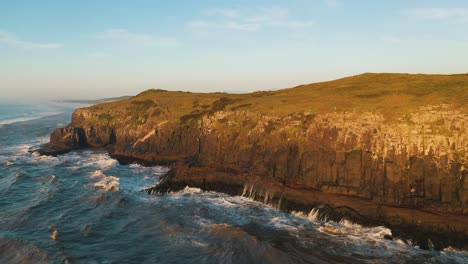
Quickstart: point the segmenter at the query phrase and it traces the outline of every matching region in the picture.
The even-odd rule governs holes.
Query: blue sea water
[[[46,104],[42,103],[25,103],[21,104],[7,103],[0,103],[0,125],[8,124],[12,123],[21,122],[32,120],[56,114],[63,112],[61,104],[54,103],[50,103]]]
[[[399,240],[390,241],[383,238],[390,230],[383,227],[366,228],[346,221],[337,222],[318,220],[314,211],[309,214],[290,214],[251,200],[246,197],[236,197],[214,192],[204,192],[194,188],[187,188],[180,192],[162,196],[145,194],[144,187],[155,185],[168,169],[163,167],[122,166],[112,159],[102,150],[80,150],[57,157],[40,156],[32,151],[40,145],[47,142],[49,133],[55,128],[66,125],[69,121],[72,110],[80,105],[52,104],[0,104],[0,263],[468,263],[468,253],[449,248],[443,251],[423,250]]]

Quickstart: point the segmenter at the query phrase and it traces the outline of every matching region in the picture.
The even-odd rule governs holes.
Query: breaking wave
[[[0,127],[4,125],[12,124],[22,122],[30,121],[40,119],[46,117],[57,115],[63,113],[63,111],[52,111],[50,112],[43,113],[41,114],[34,114],[27,116],[17,117],[9,119],[1,120],[0,121]]]
[[[112,176],[106,176],[102,171],[98,170],[91,174],[91,177],[96,178],[100,179],[99,180],[98,182],[94,183],[94,187],[100,188],[103,189],[108,192],[112,192],[119,191],[119,189],[120,179],[116,177]]]

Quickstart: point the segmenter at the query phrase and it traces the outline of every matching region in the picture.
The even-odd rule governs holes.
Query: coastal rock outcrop
[[[129,99],[75,110],[70,126],[53,131],[50,142],[38,152],[55,155],[81,147],[107,147],[111,156],[126,164],[136,162],[147,165],[160,164],[173,164],[172,169],[159,186],[149,189],[149,193],[179,190],[187,185],[239,195],[245,195],[287,210],[309,210],[319,207],[339,218],[343,217],[370,225],[387,225],[398,235],[416,237],[421,244],[438,239],[440,246],[452,244],[467,248],[468,226],[468,171],[466,163],[468,156],[468,116],[466,106],[468,87],[468,76],[375,75],[367,74],[340,80],[272,92],[260,92],[242,95],[234,95],[218,93],[204,94],[151,90]],[[455,98],[437,87],[442,87],[458,93]]]

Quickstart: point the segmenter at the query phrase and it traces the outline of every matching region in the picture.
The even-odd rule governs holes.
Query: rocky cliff
[[[337,218],[345,217],[364,224],[387,225],[398,235],[415,238],[423,246],[430,240],[440,246],[451,244],[466,248],[468,233],[468,170],[465,165],[468,155],[468,75],[365,74],[329,82],[307,85],[271,92],[260,92],[239,95],[218,93],[204,94],[150,90],[125,100],[101,104],[74,111],[70,125],[53,131],[50,142],[38,152],[54,155],[82,147],[107,147],[111,156],[123,163],[137,162],[148,165],[157,164],[172,164],[173,168],[160,185],[147,190],[152,193],[176,190],[188,185],[240,195],[245,195],[288,210],[309,210],[318,206],[326,213]]]

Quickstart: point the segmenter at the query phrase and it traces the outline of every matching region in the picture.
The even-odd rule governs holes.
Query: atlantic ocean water
[[[384,235],[391,235],[391,231],[384,227],[365,228],[345,220],[338,222],[327,221],[317,217],[317,212],[289,214],[245,197],[236,197],[214,192],[203,192],[198,189],[186,187],[183,191],[166,195],[148,195],[143,191],[146,187],[155,185],[168,169],[163,167],[144,167],[137,165],[124,166],[109,157],[104,150],[79,150],[57,157],[40,156],[32,151],[47,141],[51,130],[69,123],[72,110],[81,105],[43,104],[0,104],[0,263],[223,263],[468,263],[468,253],[450,247],[442,251],[419,249],[417,245],[399,240],[385,240]]]

